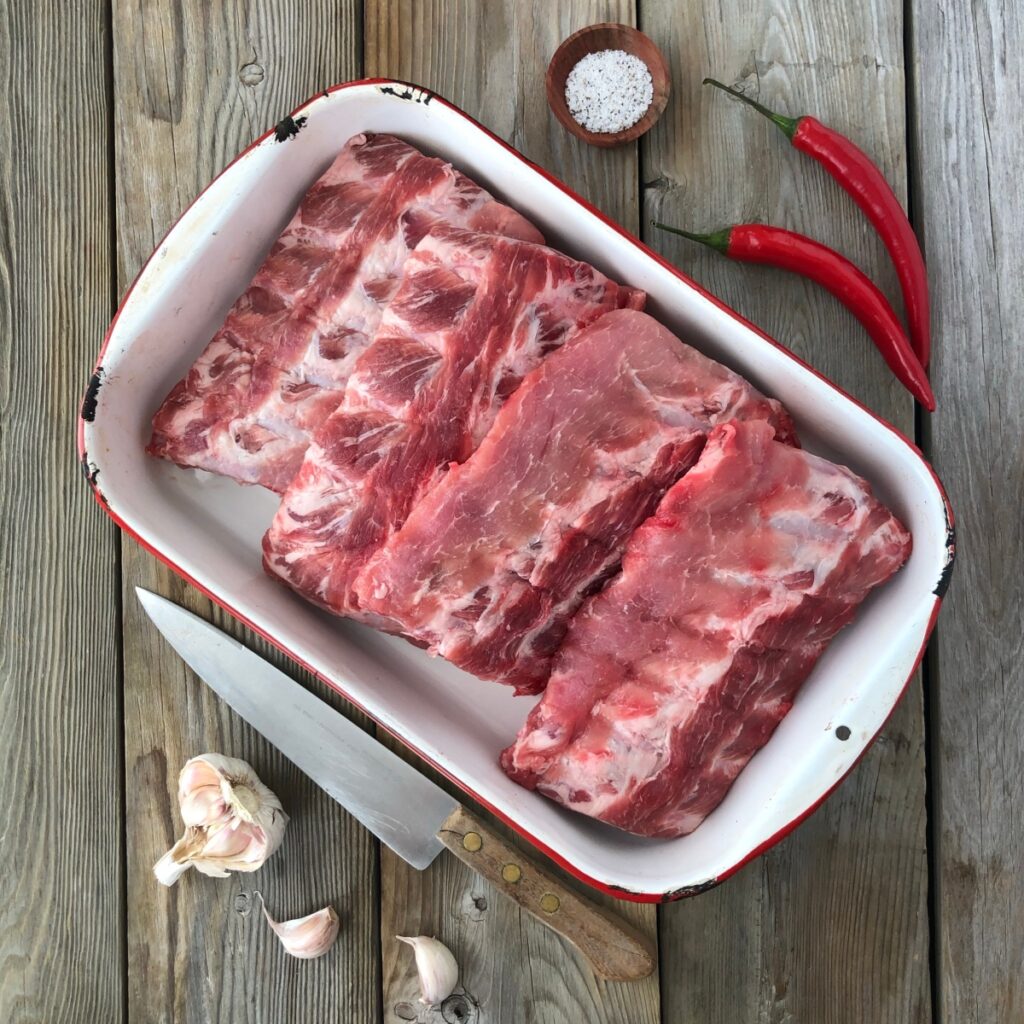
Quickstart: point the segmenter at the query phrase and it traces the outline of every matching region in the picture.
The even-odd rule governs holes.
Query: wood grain
[[[267,656],[267,648],[127,540],[123,560],[128,879],[128,997],[132,1021],[373,1021],[379,1017],[376,844],[362,828],[205,688],[157,634],[134,598],[135,584],[154,589],[217,621]],[[113,6],[119,284],[122,289],[184,206],[241,148],[318,88],[360,74],[359,8],[353,0],[307,4],[196,3]],[[151,873],[152,864],[182,827],[173,796],[178,770],[188,757],[211,750],[245,758],[280,797],[291,818],[282,848],[257,874],[220,880],[189,873],[172,890],[160,889]],[[263,920],[252,890],[259,889],[277,918],[299,917],[330,902],[341,916],[343,938],[326,957],[311,962],[289,959]]]
[[[790,837],[714,892],[661,909],[664,1019],[722,1024],[742,1021],[909,1023],[930,1020],[923,713],[920,683],[915,681],[878,742],[836,794]],[[812,5],[724,0],[715,7],[643,0],[640,25],[665,52],[675,73],[669,107],[642,145],[645,217],[700,231],[744,221],[762,221],[801,231],[841,250],[877,279],[896,304],[899,295],[893,272],[877,239],[852,203],[815,163],[793,150],[778,130],[748,108],[699,83],[706,74],[737,85],[784,114],[812,113],[856,139],[880,164],[902,197],[906,184],[902,7],[892,0],[830,0]],[[675,237],[654,233],[645,225],[644,236],[678,266],[906,432],[913,433],[912,405],[858,325],[833,299],[798,277],[734,263]]]
[[[513,1020],[619,1022],[652,1022],[660,1019],[657,977],[627,984],[600,982],[570,948],[450,856],[441,856],[426,872],[417,873],[383,849],[381,926],[385,1021],[461,1022],[504,1024]],[[477,2],[473,0],[368,0],[364,8],[367,75],[390,75],[434,89],[567,182],[631,231],[638,223],[637,154],[635,145],[601,151],[581,145],[552,117],[544,93],[544,69],[561,40],[586,24],[603,21],[635,22],[632,2]],[[445,1007],[427,1010],[417,1004],[417,984],[410,954],[392,938],[393,934],[436,934],[450,944],[462,966],[462,988]],[[616,909],[653,939],[655,924],[654,908],[620,904]],[[522,844],[489,816],[481,816],[511,844]]]
[[[0,1020],[12,1023],[67,1020],[123,1021],[122,920],[119,728],[118,580],[116,531],[92,500],[73,451],[77,411],[110,310],[111,281],[110,206],[105,175],[110,117],[104,67],[104,5],[85,1],[67,10],[18,2],[0,7],[0,116],[5,138],[0,157],[0,524],[0,839]]]
[[[1021,510],[1024,499],[1024,346],[1022,342],[1024,260],[1019,240],[1024,224],[1024,203],[1019,178],[1024,159],[1024,85],[1018,55],[1024,42],[1024,17],[1019,4],[983,2],[945,7],[938,16],[929,4],[912,3],[913,124],[915,205],[923,230],[933,301],[934,355],[932,373],[939,404],[926,440],[939,475],[945,482],[959,525],[957,567],[941,614],[931,662],[931,750],[934,772],[938,1019],[949,1024],[1024,1021],[1024,789],[1024,533]]]

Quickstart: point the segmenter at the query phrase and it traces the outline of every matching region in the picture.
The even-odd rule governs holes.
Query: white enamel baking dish
[[[624,898],[655,901],[701,892],[786,835],[835,787],[874,738],[908,685],[935,619],[953,559],[952,516],[939,481],[913,445],[455,107],[420,88],[379,80],[342,85],[319,94],[238,157],[191,205],[159,246],[127,294],[107,334],[83,406],[78,439],[83,467],[101,503],[122,527],[197,587],[302,663],[581,879]],[[848,465],[866,477],[912,531],[914,546],[909,564],[862,608],[854,624],[834,641],[770,742],[756,755],[717,810],[691,835],[675,840],[644,840],[570,813],[507,779],[497,766],[497,753],[514,737],[531,704],[500,686],[477,680],[405,643],[323,614],[263,574],[259,541],[276,508],[273,494],[149,458],[143,452],[153,410],[201,351],[308,188],[350,136],[361,131],[394,133],[451,162],[535,221],[552,244],[649,294],[648,310],[684,339],[740,372],[791,410],[807,448]]]

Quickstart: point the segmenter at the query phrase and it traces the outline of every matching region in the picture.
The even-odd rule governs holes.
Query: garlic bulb
[[[207,876],[226,877],[230,871],[255,871],[280,845],[288,818],[275,794],[264,785],[247,762],[217,754],[203,754],[188,761],[179,775],[178,796],[179,806],[186,826],[184,834],[154,867],[155,876],[164,885],[172,885],[191,865]]]
[[[263,904],[263,912],[268,922],[289,954],[297,958],[310,959],[322,956],[331,948],[338,936],[340,924],[339,918],[333,907],[329,906],[304,917],[284,922],[276,922]]]
[[[395,936],[398,940],[413,947],[421,990],[421,1002],[428,1006],[436,1005],[448,997],[457,985],[459,971],[458,964],[448,947],[435,938],[424,936],[413,937]]]

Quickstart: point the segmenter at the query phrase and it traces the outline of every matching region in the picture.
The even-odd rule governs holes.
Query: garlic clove
[[[203,755],[189,760],[182,769],[179,775],[179,799],[184,794],[194,789],[207,786],[211,786],[219,789],[221,778],[221,774],[215,766],[205,759],[219,756],[217,755]]]
[[[319,957],[327,953],[337,939],[340,926],[339,918],[333,907],[329,906],[304,917],[284,922],[276,922],[263,904],[263,912],[270,926],[278,936],[286,952],[297,958],[310,959]]]
[[[214,830],[207,830],[207,840],[202,849],[202,857],[225,859],[255,860],[260,858],[262,836],[257,828],[245,822],[234,821]]]
[[[428,1006],[433,1006],[441,1002],[451,994],[457,984],[459,971],[458,964],[448,947],[435,938],[426,936],[409,937],[395,936],[398,940],[413,947],[421,990],[421,1002]]]
[[[209,835],[203,846],[193,858],[193,864],[199,872],[214,877],[226,877],[232,871],[254,871],[266,860],[260,837],[254,834],[245,822],[226,825]]]
[[[256,871],[280,845],[288,819],[276,795],[260,781],[248,762],[215,754],[205,754],[187,761],[179,776],[179,804],[186,827],[185,834],[153,869],[161,884],[172,885],[190,865],[213,877],[225,877],[232,871]]]
[[[279,844],[283,828],[277,832],[274,844],[263,828],[248,823],[235,821],[230,825],[224,826],[211,835],[201,851],[193,859],[194,866],[202,873],[222,878],[229,872],[250,872],[258,870]]]
[[[204,826],[214,824],[228,813],[228,804],[224,799],[219,785],[202,785],[188,791],[185,795],[179,798],[179,804],[183,819],[187,826]]]

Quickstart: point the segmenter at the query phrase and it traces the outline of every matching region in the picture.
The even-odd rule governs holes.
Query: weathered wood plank
[[[790,838],[718,889],[695,899],[661,909],[664,1020],[736,1021],[907,1022],[930,1019],[929,991],[923,711],[920,685],[916,681],[880,739],[836,795]],[[681,5],[665,0],[642,0],[641,25],[663,48],[673,68],[673,95],[665,115],[641,147],[646,217],[705,231],[743,220],[769,222],[804,232],[840,249],[874,276],[895,300],[899,295],[884,251],[851,202],[812,161],[791,149],[779,131],[752,111],[699,84],[706,74],[737,84],[784,113],[812,112],[855,138],[877,159],[901,195],[906,181],[902,7],[893,0],[847,2]],[[904,431],[913,432],[912,405],[852,317],[813,285],[781,273],[731,263],[690,243],[645,229],[645,237],[678,265]]]
[[[138,606],[133,589],[137,584],[154,589],[213,619],[266,654],[266,648],[130,542],[125,542],[123,564],[128,877],[129,1008],[131,1019],[191,1021],[377,1020],[379,1013],[376,845],[368,834],[206,689],[161,640]],[[353,0],[300,4],[281,1],[256,5],[238,2],[145,6],[114,3],[117,199],[120,283],[122,289],[184,206],[237,151],[319,87],[360,74],[359,5]],[[248,759],[293,816],[282,848],[260,872],[223,881],[188,873],[173,890],[161,890],[151,875],[152,864],[181,828],[174,795],[177,772],[188,757],[211,749]],[[328,957],[310,963],[287,958],[248,893],[259,888],[277,917],[295,917],[332,902],[342,918],[343,937]]]
[[[931,756],[934,766],[939,1019],[950,1024],[1024,1021],[1024,800],[1020,781],[1024,772],[1024,532],[1020,513],[1024,491],[1024,413],[1024,351],[1020,332],[1024,314],[1024,263],[1019,240],[1024,227],[1024,206],[1019,177],[1024,158],[1021,112],[1024,96],[1019,54],[1024,41],[1024,15],[1019,4],[986,2],[969,5],[912,4],[911,38],[915,207],[923,229],[932,292],[935,353],[932,372],[938,403],[926,441],[960,523],[958,563],[939,623],[931,661]]]
[[[502,1024],[514,1020],[658,1021],[658,979],[626,985],[598,983],[585,963],[563,943],[451,857],[441,856],[427,871],[420,874],[383,849],[381,926],[385,1020],[464,1021],[476,1024]],[[600,152],[578,143],[557,124],[546,105],[543,74],[552,53],[564,36],[589,23],[607,20],[634,23],[632,2],[517,3],[458,0],[369,0],[365,6],[366,74],[395,76],[436,90],[563,179],[632,231],[638,220],[636,147]],[[450,944],[461,962],[463,990],[443,1011],[429,1011],[416,1004],[417,984],[409,950],[392,940],[395,934],[436,934]],[[655,914],[652,908],[617,904],[618,910],[653,935]],[[505,837],[511,832],[489,819]]]
[[[636,146],[602,152],[582,144],[562,128],[548,110],[543,75],[557,45],[576,29],[602,20],[635,24],[633,0],[575,0],[554,5],[540,0],[367,0],[365,11],[365,65],[367,75],[395,76],[437,91],[561,179],[632,231],[638,223]]]
[[[78,408],[110,310],[112,262],[106,166],[110,118],[104,60],[105,4],[89,1],[67,9],[14,2],[0,8],[0,118],[7,136],[0,155],[0,523],[0,821],[0,1021],[123,1020],[121,862],[117,539],[115,530],[93,503],[72,448]]]

